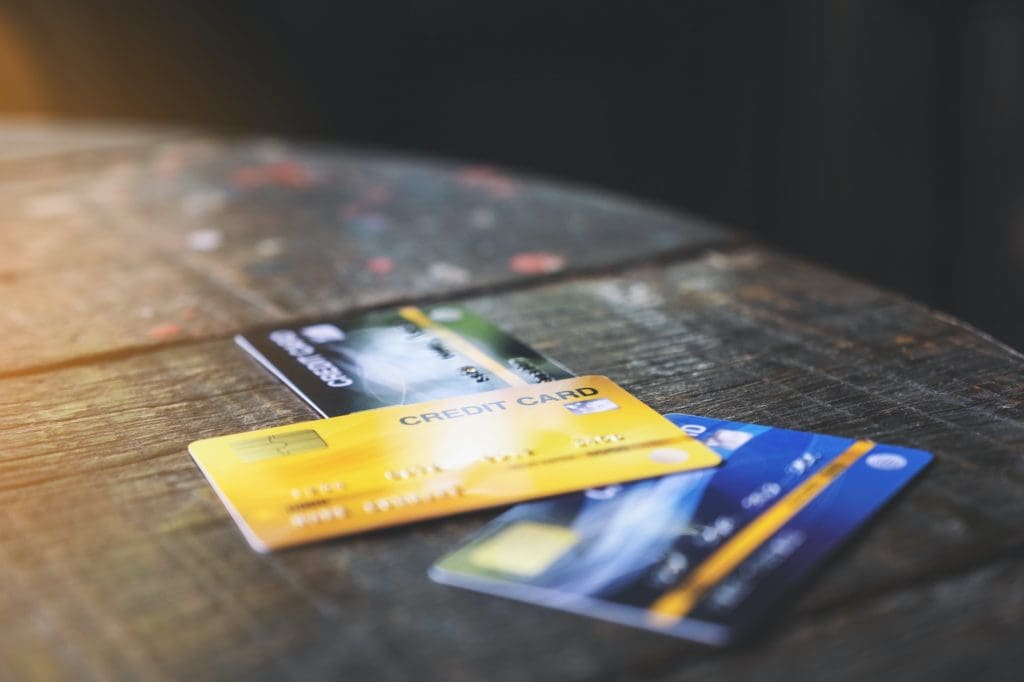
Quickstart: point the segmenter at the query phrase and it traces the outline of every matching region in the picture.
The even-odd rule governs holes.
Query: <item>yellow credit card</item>
[[[255,550],[263,551],[461,512],[716,465],[721,457],[604,376],[582,376],[541,384],[516,386],[489,392],[364,411],[342,416],[197,441],[188,449]]]

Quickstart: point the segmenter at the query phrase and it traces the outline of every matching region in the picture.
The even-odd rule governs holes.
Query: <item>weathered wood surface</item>
[[[153,339],[148,345],[116,336],[131,328],[133,289],[109,291],[110,328],[101,328],[95,345],[41,350],[26,370],[0,381],[0,679],[457,679],[852,680],[1020,679],[1024,606],[1024,358],[966,326],[897,297],[752,245],[693,254],[673,253],[650,265],[630,265],[637,251],[619,250],[627,265],[604,264],[601,272],[508,282],[498,291],[479,293],[476,275],[461,286],[469,306],[577,371],[609,374],[661,411],[680,411],[872,438],[932,450],[937,460],[753,645],[721,653],[650,633],[431,584],[425,568],[495,513],[485,512],[265,555],[252,553],[186,453],[190,440],[313,417],[311,410],[230,343],[231,324],[250,318],[216,317],[199,337]],[[38,262],[61,259],[59,233],[75,229],[56,219],[51,234],[35,245]],[[308,297],[330,311],[348,306],[331,299],[332,282],[310,282]],[[283,297],[280,311],[252,308],[268,320],[317,312]],[[82,242],[78,252],[99,262],[117,256],[99,240]],[[223,287],[225,301],[244,295],[247,280]],[[466,244],[453,232],[449,258],[457,260]],[[9,357],[23,346],[6,334],[3,349]],[[198,280],[205,301],[217,290],[207,279]],[[315,231],[296,235],[301,242],[324,238]],[[316,244],[304,242],[294,253],[312,253]],[[94,348],[117,349],[89,357]]]
[[[94,150],[70,135],[32,157],[19,136],[9,132],[9,144],[19,152],[6,161],[0,151],[0,322],[8,333],[7,354],[0,358],[0,374],[165,342],[221,336],[255,323],[482,288],[508,286],[526,279],[667,257],[733,238],[730,234],[699,221],[629,202],[514,176],[486,166],[405,160],[349,150],[328,151],[273,141],[222,141],[181,134],[98,141]]]
[[[156,131],[151,128],[104,124],[68,124],[56,125],[43,119],[37,119],[5,119],[0,126],[0,161],[8,161],[70,154],[83,151],[109,150],[154,144],[161,141],[180,139],[186,135],[183,131],[168,130]]]

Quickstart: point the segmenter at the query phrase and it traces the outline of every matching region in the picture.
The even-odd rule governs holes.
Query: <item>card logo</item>
[[[898,454],[892,453],[879,453],[868,456],[865,461],[867,465],[875,469],[885,471],[892,471],[899,470],[907,466],[908,463],[906,458]]]
[[[564,407],[576,415],[583,415],[599,413],[618,409],[619,407],[614,401],[604,398],[597,398],[595,399],[585,400],[565,404]]]

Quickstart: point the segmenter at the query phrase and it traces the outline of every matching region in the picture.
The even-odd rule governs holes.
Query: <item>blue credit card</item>
[[[462,547],[430,569],[434,581],[643,627],[714,645],[729,644],[761,622],[783,598],[863,523],[917,475],[933,458],[928,452],[866,441],[672,413],[667,418],[721,455],[726,462],[717,469],[677,475],[614,486],[518,505],[496,519]]]

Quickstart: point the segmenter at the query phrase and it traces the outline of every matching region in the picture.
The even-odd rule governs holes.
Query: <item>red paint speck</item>
[[[458,182],[464,186],[483,190],[494,199],[511,199],[518,195],[519,191],[518,184],[513,180],[501,174],[497,169],[487,166],[468,166],[459,171],[456,177]]]
[[[388,274],[394,270],[395,264],[393,260],[388,257],[381,256],[368,259],[366,263],[366,268],[373,273],[381,275]]]
[[[517,273],[526,274],[546,274],[561,270],[565,264],[565,259],[560,255],[548,252],[524,252],[515,255],[509,259],[509,268]]]
[[[265,186],[279,186],[291,188],[301,188],[310,186],[316,182],[316,178],[310,169],[304,165],[294,161],[278,161],[270,163],[248,166],[236,169],[233,175],[233,182],[238,188],[248,189]]]
[[[150,328],[146,333],[149,338],[155,340],[160,340],[170,338],[176,336],[181,333],[181,327],[174,323],[168,323],[160,324]]]

